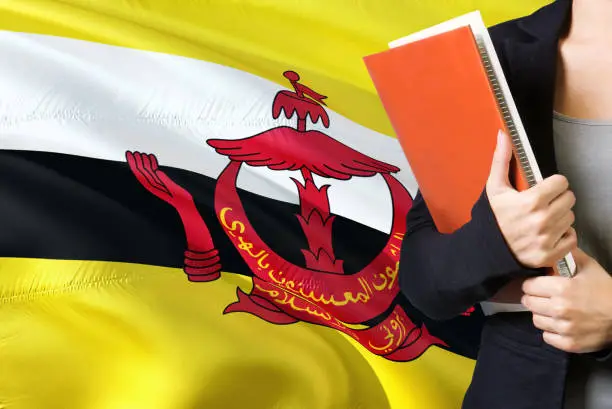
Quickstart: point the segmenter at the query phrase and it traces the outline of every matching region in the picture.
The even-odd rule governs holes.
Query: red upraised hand
[[[216,249],[209,231],[196,206],[192,195],[185,189],[176,183],[160,169],[155,155],[135,152],[126,151],[126,158],[132,172],[140,183],[144,187],[152,194],[174,207],[181,219],[184,227],[187,243],[187,249],[185,253],[185,263],[184,270],[191,281],[211,281],[219,278],[221,269],[220,258]]]
[[[141,184],[152,194],[176,208],[178,212],[187,203],[193,203],[193,197],[189,192],[177,184],[160,169],[155,155],[135,152],[126,151],[126,158],[132,172]]]

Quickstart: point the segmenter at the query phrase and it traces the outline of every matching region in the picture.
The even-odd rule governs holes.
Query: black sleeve
[[[475,304],[489,299],[514,277],[538,275],[540,271],[523,268],[510,250],[500,230],[490,205],[485,190],[473,208],[471,221],[451,234],[441,234],[436,228],[431,215],[420,193],[417,194],[407,218],[407,229],[401,251],[399,274],[399,283],[402,292],[415,307],[432,319],[445,320],[457,316]]]
[[[612,364],[612,348],[607,348],[602,350],[586,354],[588,356],[600,362],[604,362]]]

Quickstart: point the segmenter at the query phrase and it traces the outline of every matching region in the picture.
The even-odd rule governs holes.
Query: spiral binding
[[[514,120],[509,110],[497,77],[493,68],[483,39],[478,36],[475,36],[476,43],[485,69],[492,88],[500,111],[513,143],[515,151],[521,170],[527,181],[529,187],[534,186],[537,182],[532,169],[532,164],[530,163],[525,151],[523,143],[516,128]],[[567,261],[564,258],[557,263],[558,274],[564,277],[573,277],[572,271]]]

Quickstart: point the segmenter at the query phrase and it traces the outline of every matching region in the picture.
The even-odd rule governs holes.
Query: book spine
[[[513,143],[518,163],[529,187],[534,186],[537,182],[532,166],[526,153],[524,145],[517,130],[514,119],[509,109],[505,98],[487,51],[485,43],[479,36],[475,36],[476,43],[485,69],[502,117]],[[571,277],[574,275],[566,256],[557,263],[556,269],[559,274],[564,277]]]

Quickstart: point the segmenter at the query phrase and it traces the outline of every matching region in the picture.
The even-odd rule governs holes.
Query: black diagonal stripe
[[[183,268],[185,241],[182,223],[174,209],[141,186],[125,163],[55,153],[0,150],[0,256],[5,257],[114,261]],[[301,249],[307,248],[307,242],[296,217],[300,207],[245,191],[238,190],[247,214],[254,228],[271,248],[292,263],[305,266]],[[224,270],[246,275],[252,274],[221,228],[215,215],[213,203],[215,180],[197,173],[162,166],[163,170],[176,182],[192,194],[200,212],[210,230]],[[380,252],[387,240],[388,235],[347,218],[336,215],[333,228],[335,257],[344,260],[346,274],[352,274],[364,267]],[[446,323],[429,322],[400,296],[398,300],[407,310],[411,318],[417,322],[425,322],[432,333],[448,342],[455,352],[474,357],[481,319],[458,318]]]
[[[3,150],[0,154],[0,222],[0,254],[6,256],[134,262],[161,266],[182,267],[185,242],[183,227],[174,209],[145,190],[131,173],[127,163],[86,158],[62,154]],[[296,216],[300,207],[239,190],[249,219],[264,241],[280,254],[295,264],[305,265],[300,249],[308,247]],[[161,166],[163,170],[176,182],[191,192],[220,252],[225,270],[250,275],[248,268],[241,261],[217,221],[213,206],[215,179],[188,171]],[[387,235],[338,215],[334,223],[336,257],[345,260],[347,273],[354,272],[363,267],[381,250],[387,239]]]

